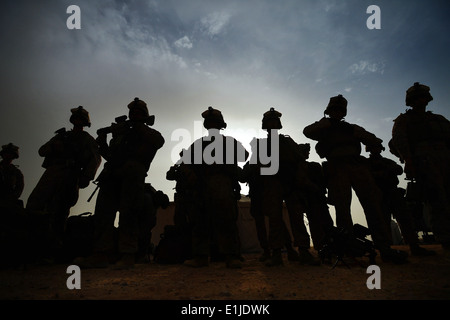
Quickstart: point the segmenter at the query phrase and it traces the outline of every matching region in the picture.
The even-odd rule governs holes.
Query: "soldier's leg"
[[[431,206],[430,222],[433,233],[437,241],[443,244],[447,247],[450,247],[450,210],[449,187],[450,182],[446,179],[450,179],[448,172],[448,161],[445,165],[436,161],[434,163],[421,168],[422,173],[421,175],[424,182],[424,188],[426,193],[426,197]]]
[[[342,165],[338,165],[329,163],[328,192],[331,203],[335,208],[336,220],[336,225],[338,228],[342,228],[352,233],[353,226],[353,222],[351,214],[352,191],[352,187],[349,175],[350,175],[348,166],[344,164]]]
[[[285,201],[288,212],[289,219],[292,233],[293,237],[293,243],[295,247],[304,248],[310,248],[311,239],[307,229],[304,221],[304,217],[305,207],[303,206],[299,197],[292,192],[286,197]],[[290,241],[290,236],[288,232],[289,239]]]
[[[351,172],[352,181],[352,185],[364,211],[367,223],[371,233],[375,246],[380,249],[383,248],[390,247],[390,233],[383,218],[381,193],[374,180],[369,170],[364,165],[354,166]]]
[[[426,256],[435,255],[434,251],[425,249],[425,248],[419,246],[419,242],[417,233],[414,229],[413,219],[411,209],[407,204],[403,193],[399,190],[395,193],[394,193],[391,201],[393,214],[399,225],[403,239],[405,240],[405,243],[409,245],[412,255],[421,256]]]
[[[93,252],[107,254],[112,254],[114,250],[114,222],[119,208],[119,204],[118,202],[120,193],[121,181],[111,179],[111,181],[104,182],[100,187],[97,197],[94,212],[94,239]]]
[[[136,255],[136,260],[141,262],[149,262],[148,257],[150,253],[149,250],[151,242],[152,230],[156,224],[156,209],[153,203],[153,197],[149,192],[145,192],[144,197],[144,203],[142,211],[138,215],[138,233],[139,231],[138,240],[138,251]]]
[[[138,239],[139,235],[138,216],[143,210],[144,206],[145,167],[137,162],[128,162],[122,169],[121,175],[122,177],[122,182],[120,191],[119,210],[119,235],[118,248],[119,254],[126,255],[130,258],[136,254],[138,249]]]
[[[251,198],[250,213],[253,218],[254,218],[257,236],[260,245],[263,250],[263,254],[260,258],[260,261],[266,261],[270,256],[270,252],[269,248],[267,231],[265,217],[262,211],[262,196],[254,196]]]
[[[401,264],[407,262],[407,252],[391,249],[389,237],[390,232],[384,223],[381,206],[381,195],[374,181],[371,173],[366,166],[361,165],[359,166],[355,166],[352,170],[352,184],[363,208],[375,247],[380,251],[381,259],[387,262],[392,262],[396,264]]]
[[[210,214],[213,230],[220,254],[222,254],[226,259],[227,267],[240,267],[240,263],[238,259],[240,254],[239,247],[240,247],[238,230],[237,225],[237,218],[238,216],[236,199],[233,190],[232,180],[227,175],[215,175],[208,178],[208,187],[207,196],[210,200],[208,210],[210,210]]]
[[[283,199],[282,184],[277,177],[267,176],[264,184],[263,197],[263,214],[269,217],[269,234],[268,238],[269,242],[269,246],[272,251],[272,258],[265,264],[271,266],[282,265],[281,249],[285,246],[286,241],[283,217],[282,209]]]

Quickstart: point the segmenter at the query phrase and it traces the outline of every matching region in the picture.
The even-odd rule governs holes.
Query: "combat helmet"
[[[406,96],[405,100],[406,106],[411,106],[413,100],[419,97],[423,97],[427,99],[427,103],[433,100],[433,98],[430,93],[430,87],[427,86],[419,83],[420,82],[415,82],[414,85],[409,88],[406,92]]]
[[[74,117],[78,117],[82,119],[83,121],[83,126],[85,126],[90,127],[91,125],[89,114],[87,110],[86,110],[81,106],[80,106],[77,108],[70,109],[72,114],[70,118],[70,122],[73,123],[75,123],[73,121]]]
[[[148,111],[147,104],[143,101],[136,97],[133,101],[128,104],[128,108],[129,110],[136,109],[140,110],[144,113],[146,117],[149,117],[149,113]]]
[[[344,118],[347,114],[347,105],[348,103],[346,99],[340,94],[337,96],[331,97],[324,113],[325,114],[329,115],[329,113],[330,109],[337,108],[341,108],[345,111]]]
[[[0,156],[2,156],[3,158],[4,153],[8,153],[13,154],[15,159],[19,158],[19,147],[14,145],[15,144],[10,143],[6,145],[4,145],[3,144],[2,149],[0,152]]]
[[[204,120],[203,124],[206,129],[224,129],[228,126],[225,122],[221,112],[219,110],[215,109],[211,106],[209,106],[208,109],[201,114],[204,119]]]
[[[282,125],[280,119],[282,115],[283,114],[277,111],[272,107],[271,106],[270,110],[264,113],[262,121],[262,129],[281,129]],[[267,123],[271,120],[275,120],[275,122],[274,122],[270,125]]]

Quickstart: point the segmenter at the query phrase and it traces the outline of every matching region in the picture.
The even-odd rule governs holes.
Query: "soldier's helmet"
[[[344,113],[344,118],[347,114],[347,105],[348,103],[346,99],[340,94],[337,96],[331,97],[324,113],[325,114],[329,115],[329,111],[334,108],[342,108],[345,114]]]
[[[137,109],[143,112],[147,117],[149,116],[149,112],[147,106],[147,104],[143,101],[136,97],[133,101],[128,104],[128,108],[130,111],[134,109]]]
[[[73,123],[74,118],[77,117],[81,118],[83,121],[83,126],[85,126],[90,127],[91,125],[90,119],[88,111],[83,108],[84,107],[80,106],[77,108],[70,109],[72,114],[70,118],[70,122]]]
[[[413,101],[417,98],[422,97],[426,98],[428,101],[426,102],[429,102],[433,100],[433,98],[430,93],[430,89],[428,86],[418,83],[420,82],[415,82],[414,85],[409,88],[406,92],[406,96],[405,100],[406,106],[411,106],[412,102]]]
[[[277,111],[272,107],[271,106],[270,110],[264,113],[262,121],[262,129],[281,129],[282,127],[281,121],[280,119],[282,115],[283,114]]]
[[[15,144],[10,143],[6,145],[4,145],[2,146],[2,150],[0,152],[0,156],[3,157],[5,153],[9,153],[12,154],[15,159],[19,158],[19,147],[14,145]]]
[[[213,108],[214,107],[209,106],[208,109],[201,114],[204,119],[204,120],[203,124],[206,129],[224,129],[228,126],[227,125],[224,120],[222,113],[218,110]]]

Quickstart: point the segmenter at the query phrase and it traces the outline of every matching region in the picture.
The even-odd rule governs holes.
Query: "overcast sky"
[[[301,133],[305,126],[321,118],[331,95],[343,94],[349,100],[347,121],[359,124],[382,139],[386,147],[391,135],[392,120],[405,109],[405,90],[417,81],[429,85],[434,99],[427,108],[450,119],[450,62],[450,3],[441,1],[285,0],[248,0],[80,1],[15,1],[3,1],[0,13],[1,55],[1,89],[0,145],[12,142],[20,147],[20,158],[16,161],[25,176],[25,188],[22,198],[25,202],[43,172],[37,150],[61,127],[71,128],[69,121],[70,109],[82,105],[90,112],[92,127],[87,129],[95,138],[97,128],[109,125],[116,117],[127,113],[127,104],[137,96],[148,103],[150,113],[156,116],[154,128],[162,133],[166,142],[154,159],[147,180],[173,198],[174,182],[165,180],[165,174],[172,164],[171,154],[183,143],[170,139],[176,129],[188,129],[194,140],[195,121],[202,121],[201,114],[209,105],[221,110],[228,126],[222,133],[233,136],[247,145],[255,135],[262,136],[260,129],[263,113],[273,106],[282,113],[283,133],[289,135],[299,143],[312,143],[311,160],[320,161],[314,150],[315,143]],[[71,15],[65,11],[72,3],[81,9],[81,29],[67,29],[66,22]],[[381,11],[381,29],[367,29],[366,22],[371,15],[365,12],[370,5],[378,5]],[[71,212],[75,214],[93,210],[95,199],[87,205],[86,200],[93,189],[93,185],[81,191],[79,203]],[[384,156],[396,159],[385,150]]]

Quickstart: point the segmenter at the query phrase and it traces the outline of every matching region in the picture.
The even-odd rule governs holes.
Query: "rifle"
[[[126,128],[126,127],[130,128],[134,125],[132,124],[136,121],[128,120],[126,115],[122,115],[122,116],[115,118],[115,122],[111,124],[111,126],[106,127],[98,129],[97,131],[97,135],[103,134],[107,134],[112,133],[114,127],[118,125],[120,125]],[[144,121],[144,123],[150,126],[152,126],[153,125],[155,120],[155,116],[153,115],[149,115]]]
[[[95,181],[92,183],[96,184],[96,188],[95,189],[87,200],[87,202],[91,202],[90,201],[98,190],[99,188],[98,181]]]
[[[105,163],[104,167],[100,174],[98,176],[96,180],[92,182],[96,185],[96,186],[95,190],[92,193],[88,199],[87,202],[91,202],[90,201],[93,197],[100,187],[101,182],[105,180],[110,175],[110,171],[108,163]]]

